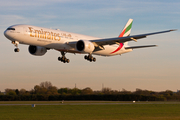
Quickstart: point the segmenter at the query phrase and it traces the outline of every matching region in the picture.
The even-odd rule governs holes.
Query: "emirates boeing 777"
[[[50,29],[28,25],[14,25],[7,28],[4,32],[5,37],[9,39],[14,44],[16,48],[14,50],[15,52],[19,52],[18,44],[22,44],[29,45],[29,53],[33,55],[40,56],[44,55],[49,49],[54,49],[60,52],[61,52],[62,57],[58,57],[58,60],[65,63],[69,63],[71,61],[65,57],[66,52],[67,53],[71,53],[88,54],[84,56],[85,59],[91,62],[95,62],[97,60],[91,55],[109,56],[120,55],[125,53],[130,52],[134,49],[139,48],[151,47],[155,47],[157,45],[136,46],[128,46],[128,42],[131,41],[136,41],[139,39],[147,37],[147,36],[157,34],[169,32],[175,30],[169,30],[138,35],[134,35],[130,36],[130,35],[133,19],[129,19],[127,23],[118,37],[102,39],[103,38],[98,38],[84,35],[67,32],[63,31]]]

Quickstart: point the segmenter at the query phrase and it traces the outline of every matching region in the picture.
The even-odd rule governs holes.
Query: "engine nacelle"
[[[45,47],[35,46],[30,45],[29,48],[29,53],[33,55],[40,56],[44,55],[47,51],[47,49]]]
[[[76,44],[76,49],[81,52],[88,53],[92,53],[93,52],[95,48],[93,43],[87,40],[79,40]]]

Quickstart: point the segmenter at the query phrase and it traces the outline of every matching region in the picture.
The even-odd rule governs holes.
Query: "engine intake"
[[[93,43],[87,40],[79,40],[76,44],[76,49],[81,52],[88,53],[92,53],[93,52],[95,48]]]
[[[45,47],[35,46],[30,45],[29,48],[29,53],[33,55],[40,56],[44,55],[47,51],[47,49]]]

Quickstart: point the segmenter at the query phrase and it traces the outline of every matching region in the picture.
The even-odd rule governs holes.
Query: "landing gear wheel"
[[[63,57],[62,56],[61,61],[65,61],[65,58]]]
[[[69,63],[71,61],[68,59],[67,58],[65,62]]]
[[[88,59],[88,56],[86,55],[85,54],[84,59]]]
[[[90,53],[87,57],[87,55],[84,56],[84,60],[85,59],[91,62],[93,61],[94,63],[96,61],[96,57],[95,59]]]
[[[15,52],[19,52],[20,51],[19,48],[15,48],[14,51]]]
[[[94,63],[96,60],[96,58],[93,58]]]
[[[58,60],[64,63],[69,63],[71,61],[65,57],[65,53],[63,52],[61,52],[62,56],[63,57],[58,57]]]
[[[61,61],[61,57],[58,57],[58,60]]]

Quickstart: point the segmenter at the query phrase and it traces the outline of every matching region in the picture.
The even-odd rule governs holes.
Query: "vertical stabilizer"
[[[121,37],[125,37],[130,35],[132,25],[133,21],[133,19],[129,19],[127,23],[123,29],[120,35],[118,36]]]
[[[132,25],[133,21],[133,19],[129,19],[122,31],[120,35],[117,37],[126,37],[130,35]],[[121,50],[122,47],[129,47],[128,44],[128,42],[124,42],[126,43],[118,43],[119,47],[114,51],[109,54],[112,54],[118,52],[120,50]]]

